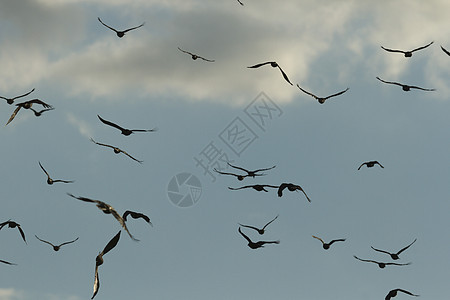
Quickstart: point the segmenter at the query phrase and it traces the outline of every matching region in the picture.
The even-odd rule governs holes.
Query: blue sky
[[[126,223],[138,242],[123,234],[116,248],[104,256],[105,263],[99,268],[101,287],[95,299],[293,299],[383,299],[390,289],[403,288],[428,299],[443,299],[447,293],[449,243],[445,239],[448,226],[449,128],[450,58],[439,47],[450,49],[449,3],[445,1],[282,1],[257,0],[208,2],[147,0],[126,1],[39,0],[35,1],[0,1],[0,96],[12,97],[37,88],[25,100],[38,98],[56,107],[37,119],[30,111],[21,110],[11,124],[0,129],[2,177],[0,223],[9,219],[21,224],[29,243],[25,244],[16,230],[4,228],[0,231],[0,258],[19,265],[0,265],[0,300],[55,299],[90,299],[94,281],[95,257],[121,228],[118,222],[92,205],[70,198],[66,193],[101,200],[112,205],[119,213],[131,209],[149,215],[154,227],[135,219]],[[214,182],[194,161],[211,142],[235,164],[252,170],[277,165],[264,176],[239,182],[233,177],[216,175]],[[174,176],[185,171],[201,181],[201,195],[194,206],[179,208],[168,199],[168,184]],[[300,184],[313,202],[308,203],[301,193],[287,193],[280,199],[273,190],[267,193],[251,190],[231,191],[227,188],[256,183],[278,185],[284,181]],[[245,230],[252,239],[278,240],[282,243],[252,251],[238,232],[238,223],[261,226],[279,214],[263,236]],[[238,119],[254,133],[254,141],[236,154],[223,139]],[[355,260],[352,256],[389,262],[389,256],[373,251],[370,246],[395,252],[418,238],[416,243],[399,257],[401,263],[412,262],[411,266],[382,268]],[[263,100],[278,108],[278,113],[266,118],[262,129],[246,114]],[[126,137],[99,121],[97,115],[129,128],[158,128],[158,132],[136,134]],[[142,165],[90,142],[89,137],[103,143],[115,145],[144,161]],[[380,83],[376,77],[437,90],[403,92],[400,87]],[[291,87],[276,69],[266,66],[255,70],[246,67],[266,61],[277,61],[295,85]],[[296,84],[322,97],[349,88],[346,93],[321,104],[298,89]],[[379,48],[413,49],[434,41],[432,45],[408,58]],[[119,30],[146,23],[120,39],[97,21],[97,17]],[[74,184],[47,184],[38,160],[54,178],[75,180]],[[58,244],[79,237],[78,241],[57,251],[35,239],[34,235]],[[312,234],[326,239],[347,238],[326,252]],[[214,63],[193,60],[176,47],[213,59]],[[3,102],[0,117],[5,124],[15,107]],[[357,169],[363,161],[378,160],[385,168]],[[186,186],[179,193],[188,193]]]

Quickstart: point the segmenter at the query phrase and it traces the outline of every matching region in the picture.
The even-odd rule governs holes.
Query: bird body
[[[248,246],[252,249],[256,249],[264,247],[265,244],[279,244],[280,242],[279,240],[275,241],[261,241],[255,242],[251,241],[251,239],[242,232],[240,226],[238,230],[238,231],[248,242]]]

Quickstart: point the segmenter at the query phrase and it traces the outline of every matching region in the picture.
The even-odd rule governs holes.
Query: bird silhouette
[[[312,235],[312,237],[319,240],[320,241],[321,241],[323,249],[328,250],[333,243],[340,241],[342,241],[342,242],[346,240],[347,239],[336,239],[332,240],[328,243],[326,243],[320,238],[316,236]]]
[[[380,47],[386,51],[391,52],[403,53],[405,57],[411,57],[413,52],[424,49],[428,47],[435,42],[433,40],[432,42],[424,46],[408,51],[401,50],[389,49],[382,46]]]
[[[237,0],[239,4],[241,4],[243,6],[245,5],[239,0]]]
[[[93,296],[90,298],[92,299],[95,297],[98,292],[100,284],[98,272],[98,267],[104,263],[103,255],[104,255],[114,248],[117,244],[120,238],[121,231],[119,231],[108,243],[103,250],[103,251],[98,254],[96,258],[95,275],[93,291]]]
[[[258,174],[256,173],[261,172],[265,171],[270,170],[276,167],[277,166],[271,166],[273,167],[259,169],[251,171],[238,166],[233,165],[229,163],[227,163],[230,167],[243,171],[247,173],[248,174],[244,176],[247,177],[251,177],[255,178],[257,176],[262,176],[267,174]]]
[[[78,240],[79,239],[78,237],[75,239],[71,241],[65,242],[59,245],[55,245],[48,241],[41,239],[36,235],[34,236],[40,241],[44,243],[46,243],[52,246],[54,251],[59,251],[61,246],[72,243]]]
[[[264,247],[265,244],[279,244],[280,242],[279,240],[275,241],[261,241],[255,242],[251,241],[249,237],[247,236],[242,232],[240,226],[238,230],[241,235],[248,241],[248,245],[251,249],[255,249]]]
[[[134,238],[132,234],[129,231],[124,220],[113,207],[106,203],[98,200],[95,200],[83,197],[77,197],[69,193],[66,193],[70,196],[74,198],[85,202],[96,203],[96,205],[103,213],[108,214],[112,214],[114,217],[126,231],[132,240],[136,241],[140,241],[138,239]]]
[[[140,213],[132,211],[126,210],[122,216],[122,217],[124,221],[127,221],[127,216],[129,215],[134,219],[141,218],[145,220],[146,222],[152,226],[154,226],[153,225],[150,220],[150,219],[147,215]]]
[[[389,300],[394,297],[398,295],[397,294],[398,292],[402,292],[409,295],[418,297],[420,295],[417,295],[405,290],[397,288],[397,289],[392,290],[386,295],[385,300]]]
[[[267,192],[269,191],[265,189],[266,187],[275,188],[279,188],[279,186],[269,185],[263,185],[257,184],[255,185],[249,185],[236,188],[231,187],[227,187],[231,190],[238,190],[242,189],[251,188],[255,189],[257,191],[263,191]]]
[[[15,117],[20,110],[22,108],[26,109],[30,109],[31,108],[33,104],[39,104],[43,106],[45,108],[52,108],[52,106],[38,99],[33,99],[31,100],[16,104],[17,107],[12,114],[9,119],[5,126],[9,124]]]
[[[400,266],[410,265],[412,263],[406,263],[402,264],[390,262],[380,262],[372,260],[368,260],[359,258],[358,257],[354,255],[355,258],[361,261],[365,262],[369,262],[377,264],[379,268],[384,268],[389,265],[393,265]]]
[[[24,232],[21,227],[21,225],[13,221],[9,220],[2,223],[0,223],[0,231],[4,226],[8,225],[9,228],[17,228],[19,231],[21,236],[25,243],[27,243],[26,240]]]
[[[26,93],[22,95],[11,98],[7,98],[7,97],[0,96],[0,99],[2,99],[6,100],[9,105],[13,104],[15,100],[26,96],[32,93],[35,89],[33,88],[31,91]]]
[[[157,131],[157,128],[149,129],[137,129],[129,130],[131,129],[126,129],[116,124],[106,120],[97,115],[101,122],[105,124],[113,127],[120,130],[122,135],[128,136],[134,133],[135,132],[152,132]]]
[[[260,229],[256,227],[248,225],[244,225],[239,223],[240,226],[256,230],[260,235],[263,235],[265,232],[265,228],[274,221],[278,218],[278,215],[266,224]]]
[[[417,89],[425,91],[435,91],[435,89],[428,89],[416,86],[413,86],[400,83],[396,82],[386,81],[378,77],[376,77],[378,80],[384,83],[389,84],[397,85],[402,87],[403,91],[409,91],[412,89]]]
[[[145,22],[138,26],[134,27],[121,31],[115,29],[111,27],[106,24],[98,17],[99,22],[106,27],[115,32],[116,32],[116,35],[120,38],[122,38],[125,34],[127,32],[141,27],[144,26]]]
[[[265,65],[269,64],[274,68],[278,67],[278,68],[282,74],[285,80],[291,85],[293,85],[290,81],[288,77],[284,71],[281,68],[278,64],[277,62],[273,61],[271,62],[267,62],[258,64],[248,67],[249,68],[258,68]]]
[[[31,109],[34,113],[36,117],[38,117],[42,115],[42,113],[52,110],[54,110],[54,108],[53,107],[45,109],[43,109],[39,111],[37,111],[31,107],[30,106],[30,111]]]
[[[278,188],[278,189],[277,193],[279,197],[282,197],[283,190],[286,188],[290,191],[294,191],[299,192],[297,191],[302,191],[306,198],[307,198],[308,202],[311,202],[311,200],[307,195],[303,189],[298,185],[290,183],[282,183]]]
[[[10,265],[17,265],[17,264],[9,262],[4,260],[0,260],[0,263],[2,263]]]
[[[362,166],[366,165],[368,169],[369,168],[376,166],[374,165],[376,164],[380,166],[382,168],[384,168],[384,166],[383,166],[377,161],[369,161],[362,163],[358,168],[358,170],[360,170]]]
[[[191,55],[191,57],[193,60],[197,60],[199,58],[205,61],[210,62],[215,62],[215,60],[206,59],[206,58],[200,56],[184,50],[178,47],[179,50],[184,53]]]
[[[49,185],[53,185],[52,184],[57,182],[68,183],[72,183],[75,181],[62,180],[58,179],[56,180],[52,179],[48,173],[44,168],[40,162],[39,161],[39,165],[46,175],[47,175],[48,179],[47,177],[47,182]]]
[[[326,100],[332,97],[334,97],[342,94],[349,90],[349,88],[347,88],[344,90],[340,92],[330,95],[326,97],[319,97],[303,89],[297,84],[297,86],[300,90],[316,99],[321,104],[325,103]]]
[[[139,160],[138,160],[123,150],[120,149],[120,148],[110,145],[101,143],[94,141],[91,137],[91,141],[96,144],[102,146],[112,148],[116,154],[122,153],[126,155],[132,159],[138,162],[139,163],[143,163],[143,161]]]
[[[450,56],[450,52],[443,47],[441,46],[442,51],[448,55]]]
[[[399,255],[404,251],[408,249],[411,245],[415,243],[417,239],[414,240],[414,241],[405,247],[401,249],[396,253],[392,253],[384,250],[377,249],[371,246],[372,249],[376,251],[390,255],[393,260],[397,260],[399,259]]]
[[[248,175],[234,174],[235,173],[224,172],[220,171],[215,168],[213,170],[218,173],[222,175],[230,175],[234,176],[240,181],[241,181],[246,177],[248,177]],[[259,174],[255,176],[260,176],[264,174]]]

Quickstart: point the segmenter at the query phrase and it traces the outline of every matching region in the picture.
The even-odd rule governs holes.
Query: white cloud
[[[93,131],[89,123],[77,117],[72,113],[67,113],[66,116],[67,116],[67,120],[72,126],[76,127],[81,135],[85,137],[90,138],[93,136]]]

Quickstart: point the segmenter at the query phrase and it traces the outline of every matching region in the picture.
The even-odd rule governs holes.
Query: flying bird
[[[26,93],[22,95],[11,98],[7,98],[7,97],[0,96],[0,98],[6,100],[8,104],[13,104],[13,103],[16,99],[24,97],[32,93],[35,89],[33,88],[31,91]]]
[[[412,89],[417,89],[425,91],[435,91],[435,89],[428,89],[416,86],[414,86],[398,83],[396,82],[386,81],[378,77],[376,77],[378,80],[384,83],[389,84],[397,85],[402,87],[403,91],[410,91]]]
[[[321,104],[325,103],[326,100],[332,97],[334,97],[342,94],[346,92],[346,91],[350,89],[348,88],[340,92],[330,95],[326,97],[319,97],[303,89],[297,84],[297,86],[300,90],[316,99]]]
[[[199,58],[205,61],[210,62],[215,62],[215,60],[206,59],[206,58],[200,56],[184,50],[178,47],[179,50],[184,53],[191,55],[191,57],[193,60],[197,60]]]
[[[358,170],[360,170],[362,166],[366,165],[368,169],[369,168],[376,166],[374,165],[376,164],[380,166],[382,168],[384,168],[384,166],[383,166],[377,161],[367,161],[369,162],[365,162],[361,164],[358,168]]]
[[[97,115],[101,122],[105,124],[113,127],[120,130],[122,135],[128,136],[134,133],[135,132],[152,132],[157,131],[157,128],[149,129],[137,129],[129,130],[131,129],[126,129],[116,124],[106,120]]]
[[[265,189],[266,187],[275,188],[279,188],[278,186],[270,185],[263,185],[257,184],[255,185],[249,185],[236,188],[231,187],[227,187],[231,190],[238,190],[248,188],[252,188],[256,190],[257,191],[263,191],[267,192],[269,191]]]
[[[122,216],[122,217],[124,221],[127,221],[127,216],[129,215],[134,219],[141,218],[145,220],[146,222],[152,226],[154,226],[153,225],[150,220],[150,219],[147,215],[140,213],[132,211],[126,210]]]
[[[279,197],[282,197],[283,190],[286,188],[290,191],[294,191],[299,192],[297,191],[302,191],[306,198],[307,198],[308,202],[311,202],[311,200],[307,195],[303,189],[298,185],[297,185],[290,183],[283,183],[278,187],[278,191],[277,192]]]
[[[37,111],[31,107],[30,108],[34,113],[36,117],[38,117],[42,115],[42,113],[55,109],[53,107],[45,109],[43,109],[39,111]]]
[[[72,183],[75,181],[62,180],[58,179],[56,180],[52,179],[48,173],[44,168],[40,162],[39,163],[38,161],[39,165],[43,171],[47,176],[48,178],[47,177],[47,182],[49,185],[53,185],[52,184],[57,182],[68,183]]]
[[[142,163],[144,161],[138,160],[126,152],[117,147],[110,145],[101,143],[94,141],[91,137],[91,141],[96,144],[102,146],[108,147],[113,149],[116,154],[122,153],[126,155],[132,159],[138,162],[138,163]]]
[[[229,166],[236,169],[240,170],[247,173],[248,174],[244,176],[247,177],[251,177],[255,178],[257,176],[262,176],[267,174],[258,174],[256,173],[261,172],[265,171],[270,170],[276,167],[277,166],[271,166],[273,167],[259,169],[251,171],[238,166],[233,165],[229,163],[228,164]]]
[[[19,231],[21,236],[25,243],[27,243],[26,240],[24,232],[21,227],[21,225],[13,221],[9,220],[8,221],[1,223],[0,224],[0,231],[4,226],[8,225],[9,228],[17,228]]]
[[[0,260],[0,263],[2,263],[10,265],[17,265],[17,264],[2,260]]]
[[[245,5],[239,0],[237,0],[239,4],[241,4],[243,6]]]
[[[450,56],[450,52],[443,47],[441,45],[441,49],[443,50],[443,52]]]
[[[432,42],[424,46],[408,51],[401,50],[389,49],[382,46],[380,47],[386,51],[391,52],[403,53],[405,57],[411,57],[413,52],[424,49],[428,47],[435,42],[433,40]]]
[[[90,298],[92,299],[95,297],[98,292],[98,291],[100,284],[98,273],[98,267],[103,264],[104,260],[103,259],[103,255],[104,255],[114,248],[117,244],[120,238],[121,231],[119,231],[108,243],[103,250],[103,251],[98,254],[96,258],[95,275],[94,285],[93,292],[93,296]]]
[[[320,238],[316,236],[312,235],[312,237],[319,240],[320,241],[321,241],[323,249],[327,250],[328,249],[329,249],[331,245],[335,242],[342,241],[342,242],[346,240],[347,239],[337,239],[333,240],[328,243],[326,243]]]
[[[138,239],[134,238],[127,228],[125,221],[117,212],[113,207],[106,203],[98,200],[93,200],[88,198],[82,197],[77,197],[69,193],[66,193],[70,196],[74,198],[85,202],[96,203],[96,205],[103,213],[108,214],[112,214],[117,221],[118,221],[128,234],[134,241],[139,241]]]
[[[280,242],[279,240],[275,241],[261,241],[255,242],[251,241],[249,237],[247,236],[242,232],[240,226],[238,230],[241,235],[248,241],[248,245],[251,249],[255,249],[264,247],[265,244],[279,244]]]
[[[408,249],[411,245],[415,243],[417,239],[414,240],[414,241],[405,247],[400,250],[396,253],[391,253],[387,251],[383,250],[377,249],[371,246],[372,249],[376,251],[384,253],[390,255],[393,260],[397,260],[399,259],[399,255],[404,251]]]
[[[40,241],[44,243],[46,243],[52,246],[54,251],[59,251],[61,246],[72,243],[78,240],[79,239],[78,237],[75,239],[71,241],[65,242],[59,245],[55,245],[48,241],[40,239],[37,235],[34,236]]]
[[[372,260],[367,260],[359,258],[358,257],[354,255],[355,258],[361,261],[365,262],[369,262],[377,264],[379,268],[384,268],[388,265],[392,265],[401,266],[409,265],[411,264],[410,262],[408,263],[402,264],[389,262],[387,263],[383,262],[379,262]]]
[[[33,99],[28,101],[16,104],[17,107],[12,114],[9,119],[5,126],[9,124],[15,117],[21,108],[28,109],[30,109],[31,108],[33,104],[39,104],[43,106],[45,108],[52,108],[52,106],[38,99]]]
[[[278,214],[276,217],[263,226],[264,227],[260,229],[256,227],[248,225],[244,225],[239,223],[240,226],[253,229],[257,231],[260,235],[263,235],[265,232],[265,228],[274,221],[278,218]]]
[[[409,295],[418,297],[420,295],[417,295],[405,290],[397,288],[397,289],[392,290],[386,295],[385,300],[389,300],[394,297],[398,295],[397,294],[398,292],[402,292]]]
[[[278,67],[278,68],[281,72],[285,80],[291,85],[293,85],[290,81],[285,73],[277,63],[273,61],[274,62],[268,62],[257,64],[253,66],[247,67],[250,68],[258,68],[265,65],[269,64],[274,68]]]
[[[127,32],[141,27],[144,26],[145,22],[138,26],[134,27],[121,31],[119,31],[107,25],[98,17],[98,19],[101,24],[115,32],[119,38],[122,38],[125,34]]]
[[[248,177],[248,175],[234,174],[235,173],[224,172],[220,171],[215,168],[213,170],[218,173],[224,175],[230,175],[234,176],[240,181],[241,181],[246,177]],[[259,174],[256,176],[260,176],[264,174]]]

